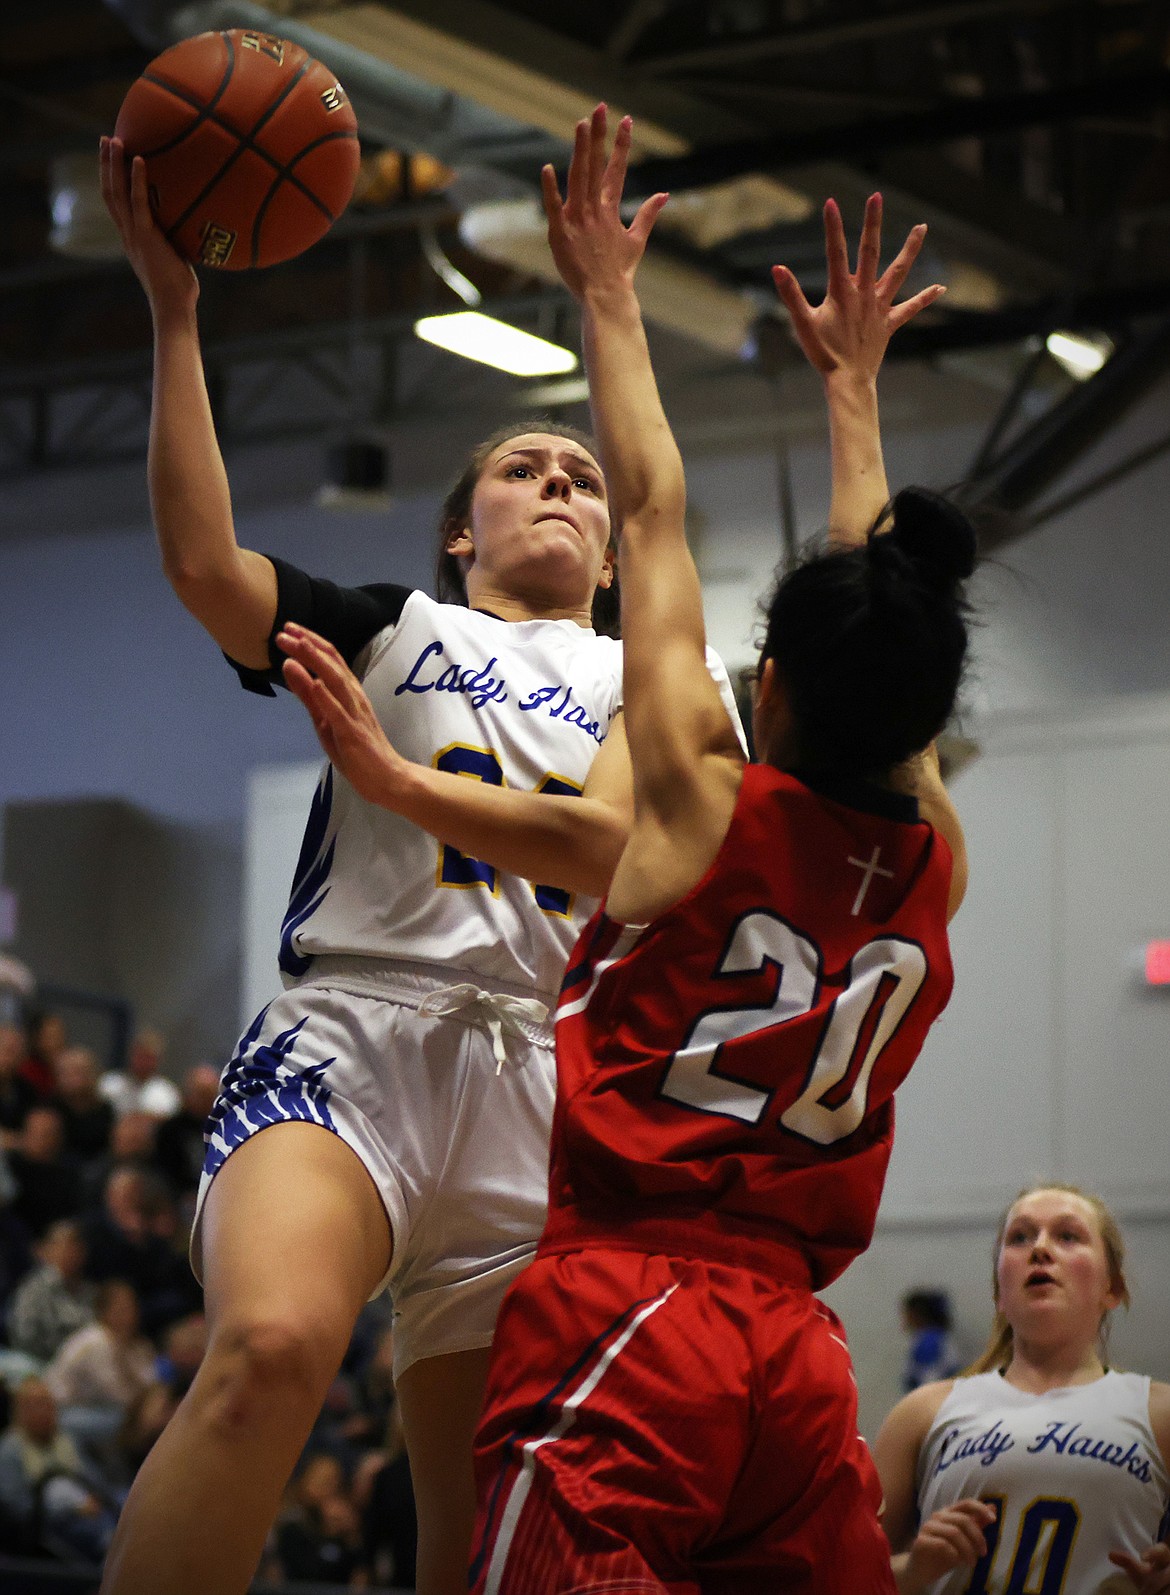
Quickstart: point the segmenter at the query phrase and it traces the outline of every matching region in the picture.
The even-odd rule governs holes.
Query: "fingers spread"
[[[857,280],[859,289],[867,291],[872,288],[876,280],[880,254],[882,210],[881,194],[874,193],[867,200],[857,262]]]
[[[313,633],[298,627],[294,630],[286,625],[276,639],[278,646],[320,681],[332,696],[348,709],[352,709],[357,692],[361,690],[348,667],[332,645]]]
[[[778,265],[772,268],[773,281],[778,294],[794,321],[807,317],[811,312],[811,308],[795,276],[786,266]]]
[[[828,291],[831,296],[842,295],[850,282],[848,254],[844,228],[840,210],[835,200],[829,198],[824,207],[824,220],[826,259],[828,268]]]
[[[639,208],[628,230],[631,238],[644,247],[658,217],[668,201],[669,195],[665,193],[658,193],[645,200]]]
[[[541,171],[541,190],[546,216],[550,225],[560,225],[563,205],[555,171],[551,164],[546,164]]]
[[[937,284],[923,290],[889,312],[889,325],[892,332],[898,330],[922,311],[942,297],[947,291],[945,285]]]
[[[920,252],[927,231],[926,224],[920,224],[912,229],[898,254],[877,283],[878,297],[887,305],[892,302]]]
[[[576,124],[573,153],[570,162],[566,187],[566,206],[579,213],[586,202],[589,170],[590,121],[583,119]]]
[[[610,157],[603,176],[600,196],[603,202],[616,206],[620,204],[627,170],[632,138],[632,119],[626,115],[620,122]]]
[[[588,192],[590,201],[595,202],[599,199],[606,169],[606,149],[607,109],[604,104],[599,104],[595,109],[589,122],[588,153],[589,157],[588,174]]]

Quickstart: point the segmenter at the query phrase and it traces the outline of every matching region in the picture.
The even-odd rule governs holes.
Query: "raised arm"
[[[203,369],[196,315],[199,286],[194,270],[171,248],[154,222],[148,195],[145,162],[134,158],[129,174],[120,140],[102,139],[100,158],[103,197],[120,233],[127,256],[149,299],[154,328],[154,370],[148,472],[152,509],[164,572],[181,601],[232,658],[254,669],[269,667],[267,641],[277,610],[276,572],[268,558],[237,545],[228,482],[216,437]]]
[[[622,224],[619,208],[630,144],[630,119],[623,119],[607,160],[605,107],[599,107],[591,119],[578,125],[566,196],[562,202],[551,167],[542,174],[550,242],[562,279],[582,305],[584,342],[593,413],[620,539],[625,712],[634,776],[635,830],[620,869],[656,880],[667,902],[706,852],[701,872],[726,828],[744,758],[725,708],[708,670],[699,578],[685,538],[685,486],[681,459],[661,406],[634,288],[634,274],[665,195],[645,200],[628,229]],[[643,913],[661,905],[637,897]],[[624,910],[632,913],[630,893],[623,894]]]
[[[920,251],[926,232],[925,223],[912,229],[895,259],[879,277],[882,216],[881,194],[872,194],[867,203],[855,270],[851,270],[843,222],[835,199],[823,206],[828,288],[820,306],[811,307],[792,271],[781,264],[772,269],[776,289],[790,316],[794,333],[809,362],[823,378],[830,423],[832,467],[832,493],[829,517],[830,539],[844,544],[862,542],[889,499],[878,420],[877,377],[891,336],[946,291],[942,285],[932,285],[898,305],[893,303]]]

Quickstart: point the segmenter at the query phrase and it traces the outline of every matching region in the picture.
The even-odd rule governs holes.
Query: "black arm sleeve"
[[[288,620],[315,631],[333,644],[350,666],[373,636],[398,621],[411,589],[395,584],[373,584],[353,588],[343,587],[325,579],[313,577],[282,559],[268,555],[276,571],[278,592],[276,615],[267,643],[270,662],[268,669],[250,669],[225,655],[246,690],[274,698],[274,685],[283,685],[282,667],[285,657],[275,645],[275,638]]]

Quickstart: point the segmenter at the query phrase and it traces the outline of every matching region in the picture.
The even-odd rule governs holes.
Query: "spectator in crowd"
[[[158,1126],[155,1155],[155,1163],[178,1197],[194,1193],[198,1189],[204,1158],[204,1128],[218,1090],[219,1074],[210,1064],[200,1063],[188,1070],[183,1081],[181,1107]]]
[[[133,1112],[145,1113],[158,1120],[169,1118],[178,1111],[181,1105],[180,1093],[174,1083],[159,1072],[166,1045],[161,1033],[153,1029],[144,1029],[137,1034],[131,1044],[126,1071],[112,1070],[103,1075],[100,1086],[103,1095],[110,1101],[118,1118]]]
[[[74,1440],[59,1427],[56,1402],[45,1381],[32,1376],[22,1382],[16,1393],[12,1423],[0,1438],[0,1510],[22,1538],[11,1548],[31,1552],[50,1550],[69,1558],[98,1562],[105,1556],[116,1520],[101,1483],[82,1458]]]
[[[203,1313],[194,1313],[172,1324],[163,1335],[163,1348],[156,1367],[157,1376],[176,1403],[187,1393],[202,1363],[207,1348],[207,1324]]]
[[[128,1165],[114,1168],[105,1181],[102,1208],[82,1216],[82,1228],[88,1256],[87,1273],[96,1282],[118,1277],[130,1281],[138,1294],[145,1330],[152,1335],[199,1306],[202,1298],[185,1257],[161,1230],[174,1227],[173,1211],[168,1215],[162,1208],[167,1195],[142,1169]]]
[[[39,1239],[54,1221],[75,1215],[81,1205],[82,1189],[78,1172],[64,1156],[64,1128],[59,1110],[46,1103],[39,1103],[28,1111],[16,1147],[9,1153],[8,1162],[18,1187],[13,1209],[27,1226],[34,1239]]]
[[[387,1326],[380,1336],[370,1360],[354,1381],[356,1414],[347,1426],[347,1438],[356,1444],[384,1451],[394,1443],[391,1437],[398,1434],[397,1396],[393,1376],[393,1329]]]
[[[409,1462],[402,1440],[392,1454],[369,1453],[355,1473],[354,1498],[360,1514],[364,1563],[371,1580],[377,1584],[412,1590],[416,1587],[416,1570],[418,1527]]]
[[[98,1289],[95,1299],[95,1322],[73,1333],[63,1344],[45,1371],[45,1380],[61,1408],[63,1425],[81,1442],[108,1447],[135,1406],[155,1380],[155,1352],[149,1341],[141,1334],[139,1306],[134,1287],[124,1280],[108,1279]]]
[[[88,1164],[102,1157],[108,1149],[115,1116],[112,1106],[102,1095],[99,1088],[99,1070],[96,1056],[90,1048],[70,1045],[61,1050],[55,1061],[56,1094],[55,1103],[63,1120],[66,1150],[81,1164]]]
[[[28,1228],[12,1207],[17,1193],[16,1181],[11,1172],[6,1154],[0,1146],[0,1314],[3,1314],[19,1282],[33,1265],[34,1260]]]
[[[358,1393],[367,1420],[368,1434],[376,1448],[365,1452],[353,1473],[353,1495],[361,1520],[364,1564],[373,1583],[415,1589],[418,1526],[410,1470],[391,1374],[391,1335],[385,1334]]]
[[[28,1110],[40,1099],[35,1088],[21,1073],[25,1052],[24,1034],[17,1025],[0,1021],[0,1147],[15,1148]]]
[[[29,1016],[26,1051],[21,1067],[22,1076],[31,1084],[40,1099],[49,1100],[55,1092],[55,1061],[69,1041],[64,1021],[60,1015],[52,1012],[36,1012]]]
[[[10,1345],[42,1364],[50,1361],[70,1335],[94,1322],[94,1286],[83,1277],[86,1258],[80,1227],[74,1219],[62,1219],[50,1226],[37,1249],[39,1264],[16,1288],[8,1315]]]
[[[100,1207],[109,1177],[115,1170],[125,1168],[137,1169],[145,1174],[152,1167],[158,1121],[144,1113],[135,1111],[114,1119],[108,1145],[104,1155],[88,1164],[85,1173],[85,1207]]]
[[[948,1292],[940,1289],[916,1289],[905,1294],[901,1302],[902,1326],[908,1337],[907,1358],[903,1373],[903,1390],[908,1392],[930,1382],[954,1377],[961,1369],[963,1361],[952,1335],[952,1311]]]
[[[155,1380],[132,1410],[120,1437],[120,1450],[129,1476],[133,1475],[175,1411],[193,1381],[205,1354],[207,1341],[206,1321],[202,1313],[194,1313],[172,1324],[163,1335],[162,1350],[155,1363]]]
[[[0,951],[0,1021],[18,1023],[28,1003],[35,997],[36,985],[35,978],[27,965],[10,954]]]
[[[292,1507],[277,1529],[276,1542],[280,1573],[286,1580],[352,1586],[360,1576],[362,1564],[360,1527],[357,1512],[347,1489],[343,1472],[336,1458],[326,1453],[315,1453],[303,1461],[292,1488]]]

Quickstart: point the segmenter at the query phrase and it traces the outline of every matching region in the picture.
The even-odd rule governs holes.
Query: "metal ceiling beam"
[[[1094,376],[1074,389],[1016,438],[989,466],[964,484],[958,496],[966,509],[1002,511],[1015,518],[1028,507],[1170,370],[1170,321],[1169,317],[1149,331],[1135,337],[1116,352]],[[983,539],[984,550],[1003,545],[1026,529],[1026,523],[1009,521],[988,528]]]
[[[928,111],[859,120],[813,130],[717,144],[678,158],[646,160],[630,171],[630,185],[640,196],[660,190],[700,187],[750,171],[777,171],[819,160],[867,160],[886,150],[946,142],[960,138],[996,135],[1036,126],[1049,126],[1090,115],[1170,104],[1170,69],[1161,69],[1043,90],[970,99],[952,99]]]
[[[153,358],[149,346],[137,350],[0,370],[0,398],[89,387],[105,383],[134,384],[150,373]],[[282,356],[299,357],[323,348],[351,346],[354,333],[354,321],[349,317],[292,328],[274,329],[252,338],[210,339],[203,345],[204,363],[209,367],[263,361]],[[536,315],[545,305],[563,303],[563,295],[551,289],[484,301],[483,312],[512,320]],[[362,341],[370,343],[412,335],[420,307],[409,311],[367,318],[359,323]]]
[[[676,0],[632,0],[622,17],[611,31],[606,41],[606,53],[619,62],[629,55],[645,31],[670,10]]]
[[[718,71],[729,67],[840,48],[844,46],[986,20],[1006,13],[1014,17],[1073,7],[1070,0],[952,0],[948,3],[830,23],[792,28],[778,34],[647,58],[637,62],[640,69],[650,76],[670,76],[677,73]]]
[[[920,359],[944,352],[1017,343],[1042,330],[1097,331],[1126,328],[1139,319],[1162,315],[1170,311],[1170,281],[1164,280],[1118,289],[1096,290],[1077,295],[1054,297],[987,312],[937,311],[928,324],[917,320],[900,331],[890,350],[891,358]]]

